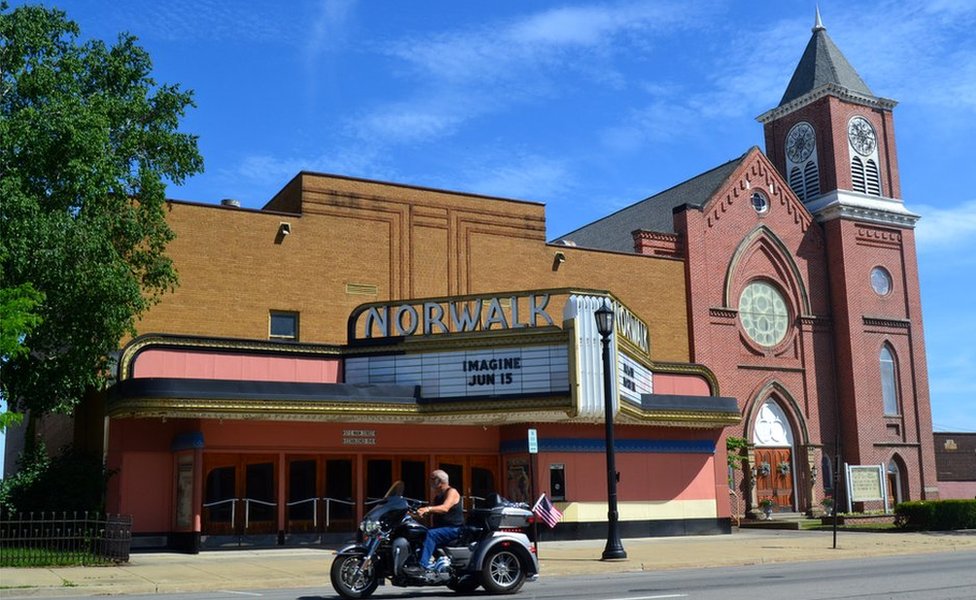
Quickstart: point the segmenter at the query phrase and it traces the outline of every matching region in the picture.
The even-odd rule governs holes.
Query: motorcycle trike
[[[512,594],[520,590],[525,582],[537,579],[539,571],[537,559],[527,534],[533,516],[527,505],[509,502],[494,493],[487,501],[486,506],[471,510],[458,538],[435,552],[435,567],[429,570],[420,569],[418,562],[428,527],[418,521],[415,512],[424,502],[403,497],[404,483],[398,481],[364,517],[360,525],[360,539],[338,550],[330,571],[332,586],[345,599],[360,599],[369,597],[379,585],[388,580],[393,586],[444,586],[459,593],[469,593],[480,587],[493,594]]]

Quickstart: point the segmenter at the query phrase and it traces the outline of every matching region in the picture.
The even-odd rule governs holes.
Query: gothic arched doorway
[[[771,499],[775,506],[774,510],[791,511],[795,509],[794,444],[794,437],[792,429],[784,411],[776,401],[770,398],[763,403],[758,412],[753,426],[752,441],[754,446],[756,491],[757,501],[761,502],[765,499]]]

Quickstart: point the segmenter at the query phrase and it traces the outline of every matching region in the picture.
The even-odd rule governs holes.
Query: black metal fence
[[[36,513],[10,514],[0,511],[0,567],[50,566],[55,565],[94,565],[127,562],[130,555],[132,519],[131,515],[107,515],[90,512]]]

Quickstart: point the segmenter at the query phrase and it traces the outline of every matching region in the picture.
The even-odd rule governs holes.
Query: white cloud
[[[464,188],[482,194],[543,202],[554,199],[571,188],[574,182],[571,169],[565,162],[534,155],[505,153],[496,159],[488,159],[462,166],[460,173],[452,173],[452,180],[461,179]]]
[[[976,246],[976,199],[958,205],[945,207],[938,207],[927,205],[911,205],[910,209],[920,214],[922,218],[918,222],[916,229],[916,238],[920,252],[936,252],[946,249],[950,249],[957,253],[961,246]]]
[[[461,122],[479,111],[474,102],[464,107],[460,103],[446,102],[443,97],[437,101],[420,101],[413,103],[401,103],[387,106],[384,110],[367,113],[351,124],[350,128],[358,137],[380,143],[415,142],[446,135],[454,131]]]
[[[556,8],[501,22],[490,22],[475,28],[395,41],[389,44],[387,52],[411,69],[401,74],[418,93],[362,112],[348,127],[360,136],[378,143],[410,142],[452,135],[469,120],[539,98],[550,98],[565,90],[567,71],[594,83],[616,89],[625,85],[626,79],[613,67],[614,53],[626,53],[656,31],[671,30],[694,22],[698,9],[693,3],[645,3],[641,2]]]
[[[318,58],[320,54],[343,43],[346,37],[346,24],[356,6],[356,0],[319,0],[316,18],[312,21],[310,30],[304,33],[304,50],[306,66],[311,67]]]

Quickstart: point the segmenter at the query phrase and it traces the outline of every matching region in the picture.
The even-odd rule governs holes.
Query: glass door
[[[205,476],[203,506],[203,534],[219,535],[273,533],[277,531],[277,510],[276,465],[274,456],[223,454],[206,454],[204,458]]]
[[[237,490],[237,457],[233,455],[217,455],[205,454],[204,459],[204,487],[202,517],[202,533],[206,535],[228,535],[236,533],[235,529],[237,518],[238,499]]]
[[[322,516],[326,532],[350,532],[355,531],[358,525],[356,518],[356,510],[357,498],[355,497],[356,483],[353,466],[353,459],[349,457],[327,457],[324,461],[324,479],[323,502],[321,507],[324,512]]]
[[[243,486],[241,499],[243,504],[243,534],[264,534],[278,532],[277,521],[278,509],[276,487],[277,480],[275,458],[271,456],[262,456],[242,455]]]
[[[311,533],[320,531],[318,513],[319,498],[317,477],[318,469],[318,460],[314,457],[287,457],[287,481],[286,512],[287,526],[286,530],[290,533]]]

